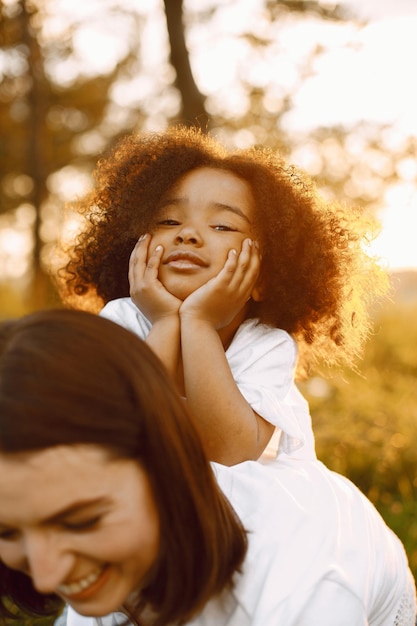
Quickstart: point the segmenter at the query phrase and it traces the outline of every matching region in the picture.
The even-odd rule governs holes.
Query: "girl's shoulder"
[[[147,336],[152,326],[150,322],[143,314],[134,303],[130,297],[125,297],[109,301],[101,310],[99,315],[108,319],[116,323],[133,332],[143,339]]]
[[[236,332],[230,345],[226,352],[228,359],[239,359],[241,363],[246,359],[250,362],[255,359],[271,356],[273,362],[277,362],[277,355],[280,363],[285,362],[289,368],[295,367],[298,357],[298,347],[296,341],[287,331],[264,324],[257,319],[248,319],[241,324]]]
[[[232,343],[236,341],[240,342],[257,340],[272,341],[283,345],[287,344],[292,346],[296,346],[296,341],[288,332],[280,328],[274,327],[261,322],[256,318],[251,318],[244,321],[237,330]]]

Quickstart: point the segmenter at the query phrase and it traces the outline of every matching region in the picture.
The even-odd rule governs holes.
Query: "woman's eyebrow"
[[[110,498],[105,497],[83,501],[75,502],[46,518],[41,520],[41,524],[51,524],[58,523],[70,516],[78,514],[78,513],[87,514],[92,510],[96,511],[97,507],[104,507],[110,505]],[[7,524],[0,520],[0,532],[6,532],[14,529],[15,525],[13,524]]]
[[[50,516],[42,521],[45,523],[54,523],[58,522],[67,517],[79,513],[88,513],[90,509],[93,509],[101,505],[106,505],[110,503],[108,498],[101,497],[99,498],[91,499],[91,500],[75,502],[66,507]]]
[[[0,523],[0,534],[4,532],[8,532],[8,531],[12,530],[13,527],[11,526],[6,524]]]

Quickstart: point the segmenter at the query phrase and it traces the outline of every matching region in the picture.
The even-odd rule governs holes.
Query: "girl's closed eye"
[[[180,223],[178,220],[170,218],[164,218],[163,220],[159,220],[156,225],[159,226],[163,225],[168,226],[176,226],[180,224]]]
[[[237,228],[231,225],[226,224],[222,223],[223,224],[216,224],[212,226],[213,229],[219,231],[233,232],[237,232],[238,230]]]

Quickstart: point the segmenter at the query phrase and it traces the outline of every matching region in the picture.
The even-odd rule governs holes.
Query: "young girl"
[[[66,626],[109,626],[133,624],[144,626],[315,626],[415,626],[415,587],[403,546],[367,499],[348,480],[328,470],[320,461],[273,460],[267,465],[250,461],[231,467],[207,462],[197,431],[164,368],[146,344],[117,324],[86,312],[61,309],[38,312],[20,319],[0,324],[0,624],[30,624],[35,616],[54,614],[69,604]],[[17,615],[15,621],[7,619],[11,611]]]
[[[231,152],[197,130],[179,127],[155,134],[125,137],[96,167],[96,188],[78,206],[89,219],[61,275],[63,302],[72,303],[77,295],[86,300],[94,293],[105,305],[102,314],[134,331],[149,343],[166,367],[186,401],[206,447],[209,458],[229,465],[261,456],[275,430],[279,440],[279,454],[315,459],[314,443],[308,406],[293,382],[297,367],[300,374],[318,361],[354,363],[369,328],[368,305],[385,290],[386,278],[364,249],[369,224],[359,212],[324,202],[310,180],[274,153],[260,148]],[[82,299],[76,306],[87,306]]]

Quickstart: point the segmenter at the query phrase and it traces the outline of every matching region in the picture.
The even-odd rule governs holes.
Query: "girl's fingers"
[[[135,263],[143,260],[143,258],[147,256],[150,239],[150,235],[144,234],[138,240],[134,247],[130,256],[130,263]]]
[[[249,282],[256,278],[259,272],[260,261],[258,248],[255,242],[249,239],[245,239],[242,244],[242,248],[239,254],[235,249],[230,250],[222,270],[219,275],[231,285],[232,282],[236,282],[239,285],[242,281]]]
[[[128,277],[131,283],[139,271],[142,275],[144,269],[144,265],[146,262],[148,251],[149,244],[150,240],[150,236],[144,233],[138,240],[130,255]]]
[[[231,249],[228,253],[224,267],[229,273],[233,273],[235,270],[237,266],[238,253],[235,249]]]
[[[245,239],[243,242],[241,251],[236,260],[236,266],[232,276],[231,275],[230,287],[232,288],[251,289],[259,274],[260,266],[260,261],[258,244],[250,239]]]
[[[145,270],[146,274],[153,278],[157,277],[163,253],[163,249],[162,245],[158,245],[149,255],[147,261]]]
[[[153,280],[157,277],[163,253],[163,247],[160,245],[156,246],[153,250],[150,249],[151,237],[148,233],[139,238],[131,254],[129,264],[128,278],[131,285],[138,281],[149,280]]]
[[[222,269],[216,277],[207,282],[209,289],[206,294],[209,299],[219,297],[220,292],[232,308],[242,306],[250,297],[259,276],[260,263],[258,247],[251,240],[247,239],[243,241],[240,253],[233,249],[229,251],[226,261]]]

